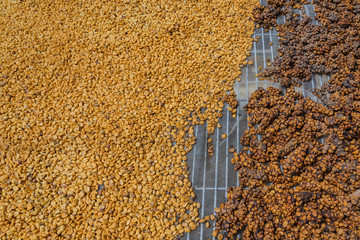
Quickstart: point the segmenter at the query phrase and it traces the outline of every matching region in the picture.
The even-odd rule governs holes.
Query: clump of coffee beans
[[[302,7],[301,16],[293,11],[294,7],[300,7],[300,4],[305,2],[301,0],[286,1],[280,0],[269,0],[267,6],[263,6],[257,7],[254,11],[254,18],[261,26],[268,28],[275,25],[279,37],[279,46],[278,50],[279,54],[271,65],[263,71],[262,76],[267,77],[271,80],[278,82],[287,87],[293,85],[300,86],[303,81],[310,81],[313,74],[334,74],[345,68],[355,71],[359,67],[360,51],[360,4],[354,0],[335,1],[329,0],[315,0],[312,2],[315,6],[316,18],[318,25],[307,15]],[[285,16],[286,22],[280,25],[276,24],[276,18],[280,16]]]
[[[263,27],[276,26],[280,37],[279,57],[262,75],[289,88],[283,92],[277,88],[258,89],[251,97],[245,108],[248,114],[248,124],[249,128],[241,138],[241,143],[244,147],[243,151],[234,154],[232,162],[239,175],[240,186],[229,188],[226,202],[221,205],[216,217],[217,231],[224,230],[230,240],[236,238],[240,233],[243,239],[356,239],[360,238],[360,91],[359,8],[359,2],[350,0],[338,1],[327,0],[323,1],[313,0],[319,25],[315,25],[309,17],[294,14],[293,8],[301,8],[302,1],[269,0],[267,5],[254,9],[255,20]],[[295,91],[292,86],[298,86],[311,79],[311,74],[331,74],[330,80],[314,92],[321,102],[316,102]],[[285,15],[286,23],[282,25],[276,25],[276,16]]]
[[[341,110],[326,107],[303,96],[292,89],[288,89],[284,97],[281,90],[274,88],[260,89],[253,94],[245,108],[249,116],[249,128],[242,137],[241,142],[246,148],[233,156],[232,162],[239,173],[240,181],[240,187],[228,189],[228,201],[220,205],[220,210],[216,217],[216,228],[227,231],[227,237],[231,239],[242,231],[244,239],[355,239],[360,236],[360,205],[359,201],[360,185],[360,138],[360,110],[353,110],[347,114]]]

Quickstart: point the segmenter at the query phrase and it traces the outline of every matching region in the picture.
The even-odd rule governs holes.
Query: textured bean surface
[[[269,87],[268,90],[260,89],[253,94],[249,100],[249,104],[245,107],[249,117],[249,128],[242,137],[241,142],[246,147],[243,151],[236,153],[232,161],[240,176],[240,187],[228,189],[228,201],[222,204],[216,219],[218,228],[226,231],[230,239],[234,238],[238,232],[243,231],[243,239],[357,239],[360,235],[360,206],[359,201],[360,183],[359,146],[360,120],[359,109],[352,109],[347,114],[342,110],[324,106],[304,97],[292,89],[288,89],[284,97],[281,90]],[[261,140],[256,136],[261,135]]]
[[[110,238],[131,239],[167,239],[195,229],[199,222],[198,211],[201,206],[193,200],[195,196],[188,177],[186,155],[195,141],[193,126],[208,120],[208,130],[212,134],[220,116],[224,99],[232,90],[234,80],[240,73],[239,67],[244,61],[251,47],[254,24],[249,19],[258,0],[208,1],[74,1],[13,1],[1,1],[0,30],[0,142],[0,237],[7,239],[60,239],[106,239]]]

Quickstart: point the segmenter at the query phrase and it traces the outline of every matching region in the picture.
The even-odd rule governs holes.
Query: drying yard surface
[[[193,125],[202,124],[207,120],[209,133],[214,131],[226,96],[233,95],[232,86],[251,47],[254,23],[248,19],[259,0],[207,1],[30,1],[11,0],[0,3],[0,146],[0,237],[6,239],[151,239],[171,239],[178,235],[195,229],[199,223],[198,211],[201,206],[195,201],[187,167],[186,156],[195,141]]]

